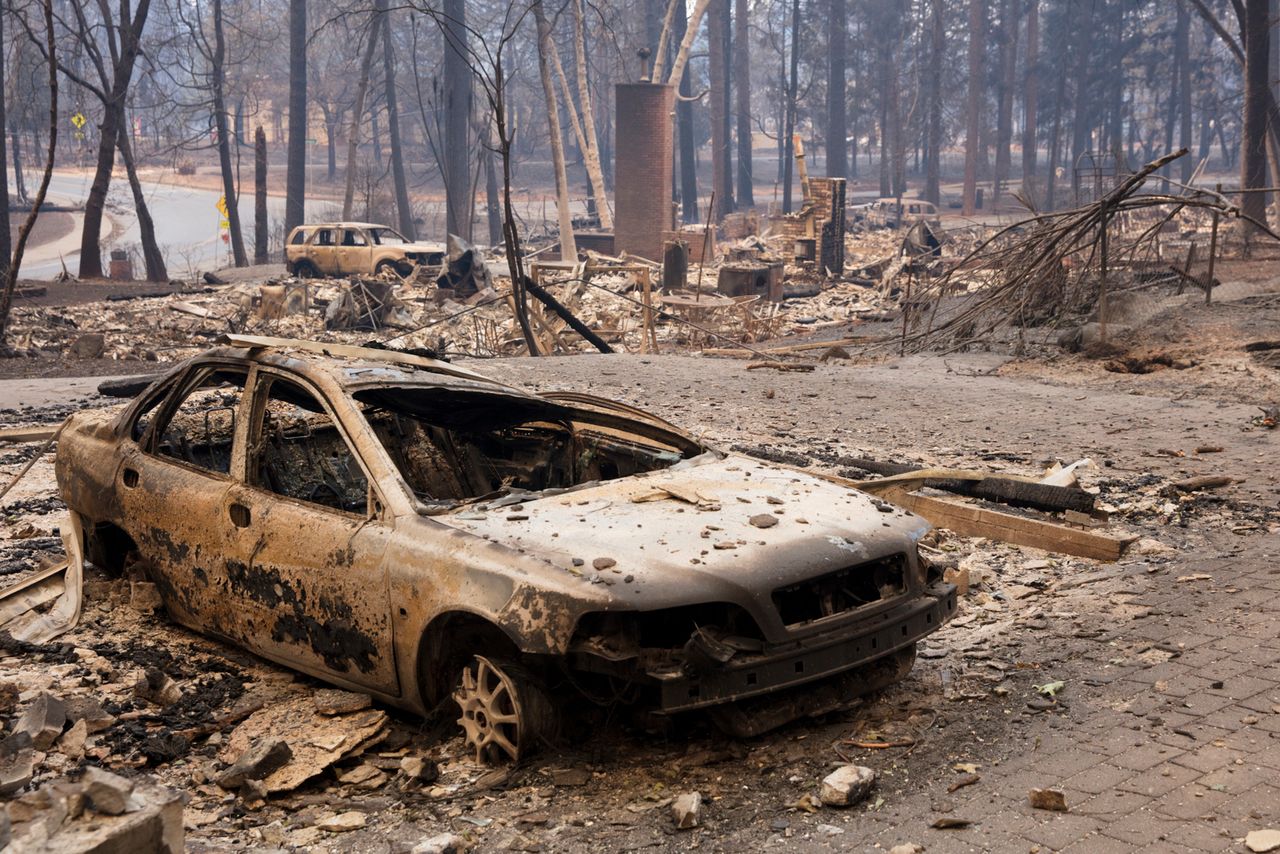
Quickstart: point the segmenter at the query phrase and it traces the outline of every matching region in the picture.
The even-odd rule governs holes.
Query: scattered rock
[[[672,804],[672,813],[676,828],[681,830],[694,828],[700,824],[702,815],[702,797],[700,792],[688,792],[678,796]]]
[[[1245,838],[1245,844],[1248,849],[1256,854],[1263,854],[1280,849],[1280,830],[1272,829],[1250,831]]]
[[[20,694],[19,687],[12,682],[0,683],[0,716],[8,716],[18,707]]]
[[[610,557],[599,557],[592,560],[592,565],[595,570],[600,571],[611,568],[616,565],[617,561]]]
[[[1068,811],[1065,795],[1061,790],[1050,789],[1031,789],[1028,795],[1029,804],[1034,808],[1044,810],[1064,812]]]
[[[135,684],[134,692],[135,696],[149,703],[163,708],[173,704],[182,698],[182,692],[175,681],[162,671],[155,667],[148,667]]]
[[[591,778],[591,774],[584,769],[576,768],[568,769],[557,769],[550,772],[551,782],[557,786],[582,786],[587,784]]]
[[[365,827],[367,823],[367,817],[365,813],[353,810],[323,819],[315,824],[319,829],[335,833],[352,831]]]
[[[1172,484],[1175,489],[1182,492],[1189,492],[1206,489],[1218,489],[1229,485],[1234,482],[1232,477],[1220,475],[1204,475],[1177,481]]]
[[[18,791],[32,781],[34,768],[34,753],[30,734],[19,730],[0,741],[0,797],[6,797]]]
[[[68,698],[65,702],[67,720],[75,722],[83,721],[86,725],[87,733],[92,734],[106,730],[115,723],[117,719],[105,711],[97,698],[89,695],[81,695]]]
[[[955,584],[957,588],[957,595],[964,596],[968,594],[970,587],[970,576],[968,568],[960,567],[949,567],[944,570],[943,579],[945,583]]]
[[[846,765],[829,774],[821,783],[820,798],[823,804],[835,807],[844,807],[853,806],[867,797],[876,781],[876,772],[864,766]]]
[[[127,811],[131,805],[131,798],[135,785],[132,781],[115,774],[93,766],[88,766],[81,781],[85,787],[84,792],[92,808],[97,812],[107,815],[119,815]]]
[[[971,825],[972,821],[964,818],[943,816],[932,822],[931,827],[935,829],[960,829],[965,828]]]
[[[411,850],[411,854],[461,854],[467,850],[469,846],[463,838],[455,834],[449,833],[443,833],[424,840],[416,844]]]
[[[372,698],[366,694],[335,689],[322,689],[315,692],[313,699],[317,710],[320,714],[332,716],[353,713],[370,707],[372,703]]]
[[[752,526],[763,529],[772,527],[778,524],[779,519],[775,515],[766,513],[754,515],[750,517],[749,522]]]
[[[439,776],[439,767],[434,761],[428,758],[415,756],[406,756],[401,760],[400,771],[407,778],[418,783],[426,783],[435,781]]]
[[[64,755],[72,759],[79,759],[83,754],[88,733],[87,722],[83,719],[76,721],[57,742],[57,749]]]
[[[86,333],[76,338],[68,348],[68,356],[79,359],[96,359],[101,357],[105,350],[105,336],[101,333]]]
[[[27,707],[14,726],[15,732],[24,732],[30,735],[35,750],[47,750],[61,734],[66,722],[66,709],[61,700],[46,692],[41,692]]]
[[[1167,546],[1157,540],[1150,538],[1141,538],[1135,546],[1135,551],[1140,555],[1153,555],[1168,552],[1172,550]]]
[[[925,851],[924,846],[914,843],[905,843],[894,846],[890,849],[889,854],[920,854]]]
[[[144,615],[153,615],[163,607],[162,599],[155,584],[151,582],[141,581],[131,581],[130,586],[130,608]]]
[[[262,780],[287,763],[293,755],[292,750],[287,742],[278,738],[265,738],[258,741],[240,755],[231,766],[216,779],[217,784],[224,789],[233,790],[238,788],[247,780]]]

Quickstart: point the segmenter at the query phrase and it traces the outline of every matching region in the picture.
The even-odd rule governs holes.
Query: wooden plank
[[[1117,561],[1128,546],[1136,540],[1136,536],[1117,537],[978,507],[898,490],[885,492],[886,499],[925,518],[935,526],[949,529],[959,535],[982,537],[1055,552],[1106,561]]]
[[[23,427],[0,428],[0,443],[19,443],[45,441],[54,436],[61,425],[53,425],[51,426]]]

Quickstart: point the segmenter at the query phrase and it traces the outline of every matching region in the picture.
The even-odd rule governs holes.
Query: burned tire
[[[389,259],[383,259],[376,264],[374,272],[379,275],[388,270],[392,270],[400,277],[407,276],[411,271],[411,266],[403,262],[399,262]]]
[[[319,276],[319,272],[313,263],[307,260],[299,260],[293,264],[292,274],[299,278],[315,278]]]
[[[515,764],[555,736],[558,725],[558,716],[540,677],[517,664],[476,655],[463,669],[453,696],[460,712],[458,722],[468,746],[474,750],[477,762],[493,765]]]

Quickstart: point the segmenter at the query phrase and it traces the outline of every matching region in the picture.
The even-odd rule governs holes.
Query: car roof
[[[371,228],[380,228],[389,229],[393,227],[383,224],[366,222],[346,221],[332,222],[304,223],[294,229],[342,228],[346,227]]]
[[[344,386],[360,384],[373,379],[369,372],[379,370],[406,374],[419,371],[437,375],[440,384],[450,384],[449,380],[463,380],[524,397],[532,396],[529,392],[445,361],[403,351],[296,339],[228,334],[219,338],[219,343],[248,351],[250,358],[263,353],[274,353],[302,360],[321,372],[327,373]]]

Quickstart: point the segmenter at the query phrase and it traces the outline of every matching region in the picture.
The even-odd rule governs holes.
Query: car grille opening
[[[896,554],[848,567],[830,574],[776,589],[771,596],[784,624],[791,626],[830,617],[876,602],[893,598],[906,593],[906,574],[907,560],[905,554]]]

